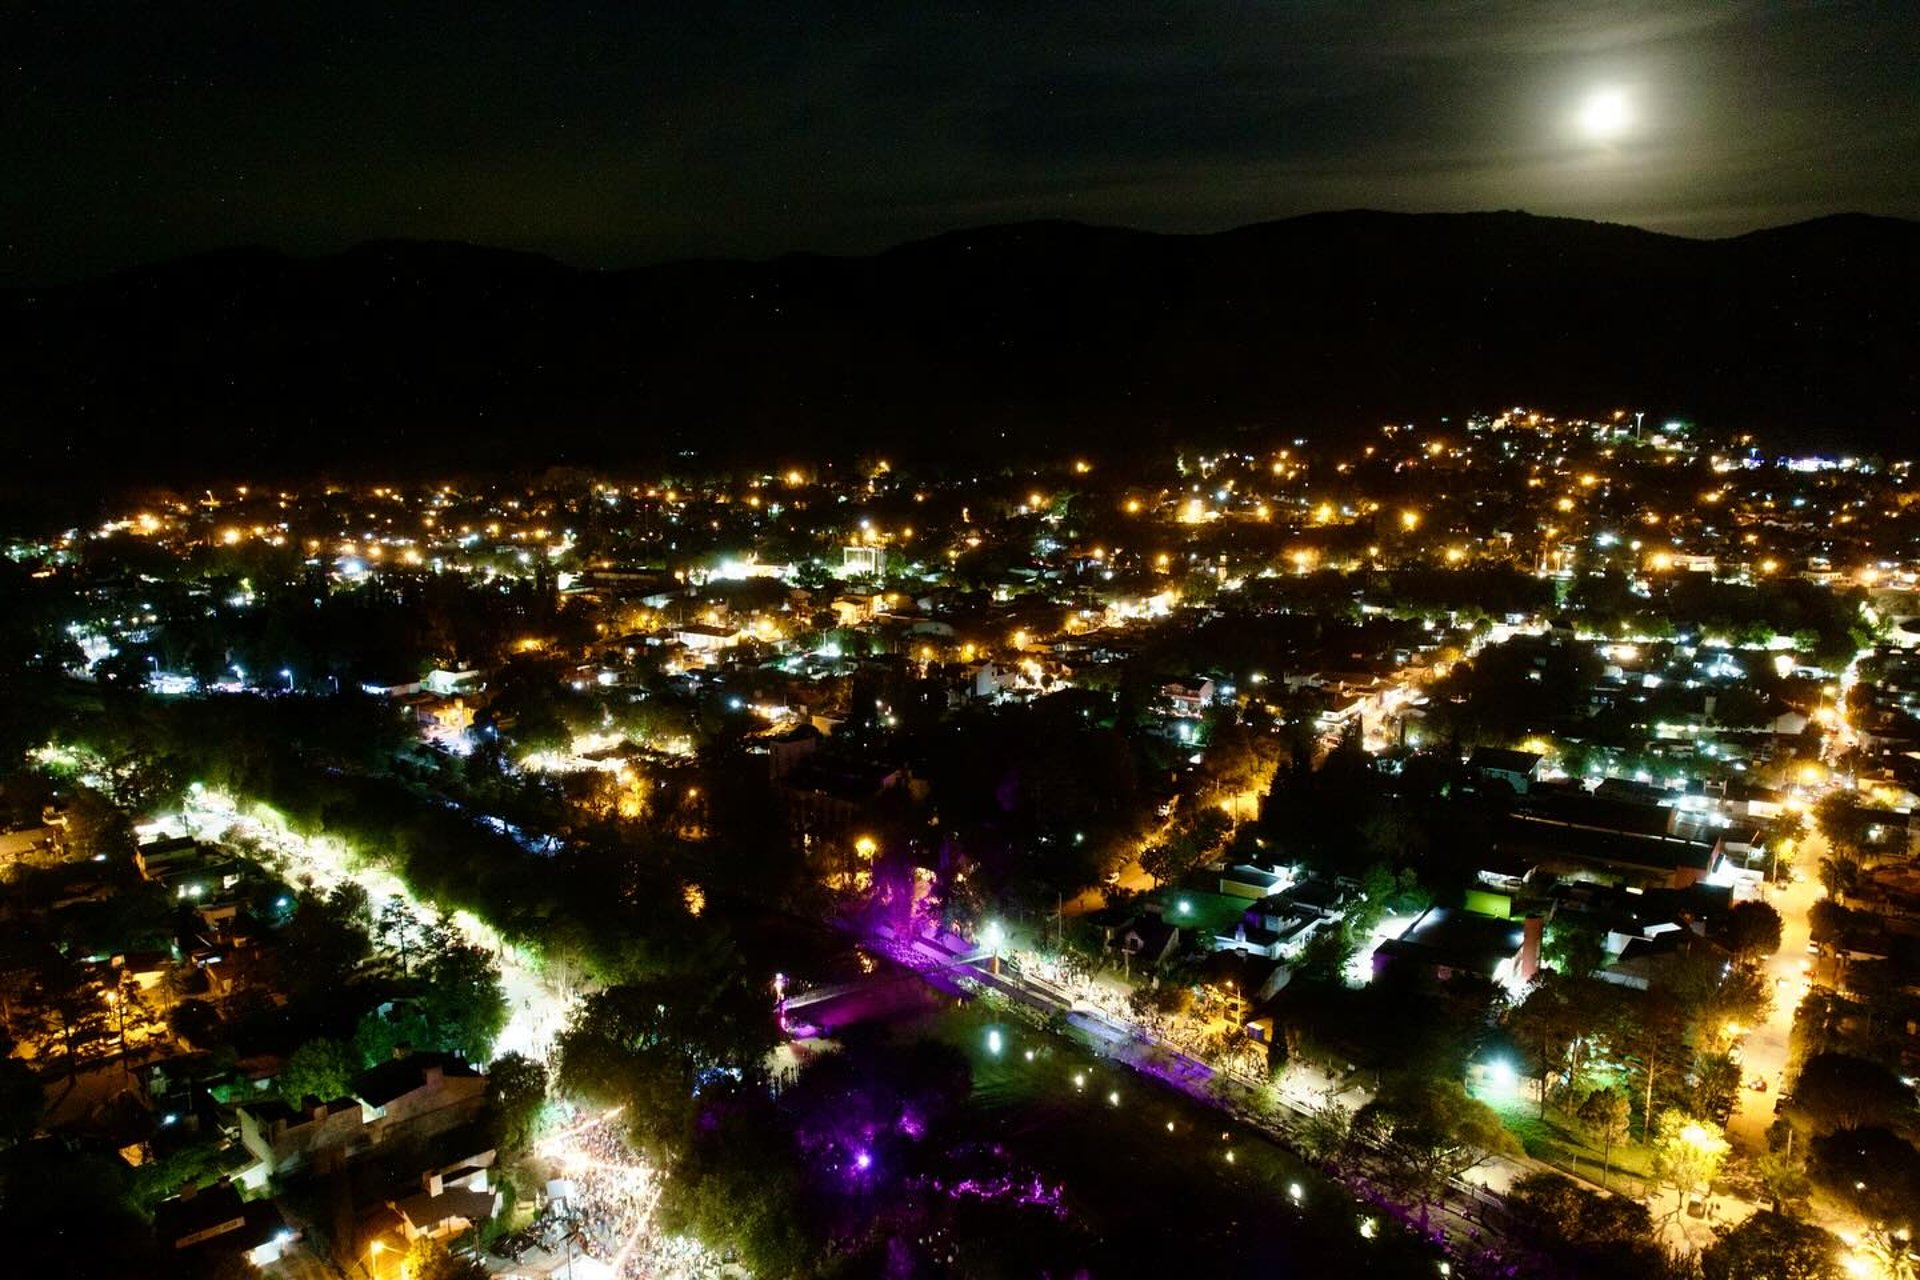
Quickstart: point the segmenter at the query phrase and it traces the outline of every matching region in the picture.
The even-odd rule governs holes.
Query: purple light
[[[937,1178],[923,1180],[919,1185],[928,1185],[953,1200],[970,1199],[989,1202],[1000,1202],[1042,1211],[1064,1222],[1069,1216],[1064,1199],[1064,1185],[1049,1185],[1037,1176],[1004,1174],[986,1177],[964,1177],[949,1183]]]
[[[855,1155],[855,1164],[858,1169],[862,1171],[869,1169],[872,1163],[872,1157],[869,1152],[862,1150]]]

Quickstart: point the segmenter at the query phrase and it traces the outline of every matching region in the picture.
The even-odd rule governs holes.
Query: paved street
[[[1795,861],[1802,877],[1770,891],[1767,899],[1782,917],[1782,945],[1765,963],[1762,970],[1773,991],[1773,1006],[1765,1023],[1749,1031],[1742,1044],[1744,1084],[1750,1086],[1756,1077],[1768,1082],[1765,1093],[1744,1086],[1726,1132],[1737,1149],[1755,1156],[1765,1151],[1765,1132],[1775,1118],[1774,1107],[1782,1085],[1795,1013],[1808,988],[1809,909],[1824,893],[1813,872],[1827,848],[1817,833],[1806,836]]]
[[[264,806],[242,805],[232,796],[205,790],[191,798],[177,827],[206,840],[243,841],[290,879],[310,882],[321,893],[349,880],[363,887],[375,909],[396,898],[423,924],[441,919],[437,905],[417,901],[398,878],[331,838],[300,835]],[[508,1001],[509,1020],[496,1044],[496,1053],[516,1052],[543,1059],[568,1020],[575,998],[484,922],[461,910],[444,917],[447,924],[464,942],[493,954],[499,967],[502,990]]]

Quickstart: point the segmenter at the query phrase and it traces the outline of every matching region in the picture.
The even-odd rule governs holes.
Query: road
[[[309,881],[322,892],[348,881],[361,885],[376,911],[390,899],[399,899],[418,920],[430,923],[441,915],[435,906],[415,900],[398,878],[359,856],[337,839],[306,836],[292,830],[280,816],[265,806],[243,805],[230,795],[210,790],[196,791],[177,820],[161,820],[208,841],[242,841],[260,853],[276,872],[293,881]],[[494,929],[469,913],[457,911],[446,917],[446,924],[468,944],[483,949],[496,958],[510,1019],[495,1045],[496,1054],[515,1052],[543,1061],[571,1015],[574,1000],[537,968],[537,959],[506,943]]]
[[[1804,874],[1785,885],[1769,890],[1767,899],[1782,916],[1782,945],[1761,970],[1773,990],[1773,1005],[1765,1023],[1750,1030],[1742,1041],[1743,1072],[1748,1086],[1757,1077],[1768,1082],[1765,1093],[1743,1086],[1726,1132],[1737,1149],[1756,1156],[1766,1151],[1765,1132],[1775,1119],[1774,1108],[1783,1080],[1796,1010],[1809,989],[1808,971],[1813,961],[1806,951],[1810,936],[1810,908],[1825,894],[1816,877],[1809,873],[1826,853],[1825,841],[1814,831],[1803,838],[1795,864]]]

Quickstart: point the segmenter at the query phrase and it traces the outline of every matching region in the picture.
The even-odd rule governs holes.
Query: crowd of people
[[[556,1199],[554,1220],[560,1229],[557,1249],[603,1262],[619,1280],[715,1280],[724,1274],[721,1258],[695,1241],[655,1231],[653,1220],[661,1188],[659,1174],[628,1144],[610,1112],[554,1135],[541,1144],[542,1154],[549,1155],[566,1186]]]

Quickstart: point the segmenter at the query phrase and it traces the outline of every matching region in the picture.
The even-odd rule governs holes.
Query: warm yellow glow
[[[1088,474],[1092,469],[1091,464],[1084,460],[1079,460],[1074,463],[1074,470],[1076,474]]]
[[[1422,518],[1419,512],[1412,510],[1403,510],[1400,514],[1400,522],[1403,529],[1410,532],[1418,528]]]
[[[1764,574],[1771,574],[1779,570],[1779,564],[1777,560],[1770,558],[1762,560],[1758,567],[1760,572]]]
[[[1556,508],[1563,513],[1572,511],[1575,506],[1574,498],[1562,496],[1556,503]]]
[[[857,853],[864,859],[870,861],[874,856],[877,850],[877,843],[871,836],[861,835],[854,842],[854,847]]]
[[[238,528],[229,528],[222,531],[220,537],[222,542],[227,545],[236,545],[240,540],[242,535]]]
[[[1185,523],[1200,523],[1206,518],[1207,512],[1206,506],[1199,498],[1191,498],[1181,507],[1180,520]]]
[[[1671,568],[1674,562],[1671,554],[1665,551],[1657,551],[1650,556],[1648,563],[1650,568],[1656,571],[1665,571]]]
[[[1317,557],[1317,553],[1311,549],[1303,548],[1291,552],[1289,558],[1297,572],[1305,573],[1314,567]]]
[[[1138,498],[1128,499],[1125,505],[1125,509],[1128,514],[1138,514],[1142,508],[1142,504]]]
[[[1458,563],[1465,559],[1466,553],[1462,548],[1456,547],[1448,547],[1445,552],[1445,558],[1450,563]]]
[[[1313,515],[1316,523],[1325,524],[1332,522],[1335,515],[1335,509],[1331,504],[1323,502],[1315,508]]]

